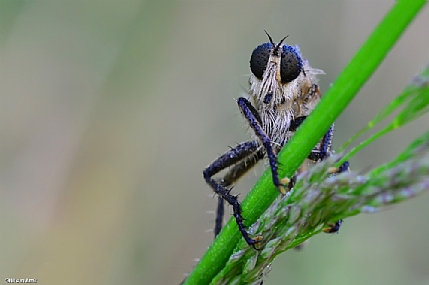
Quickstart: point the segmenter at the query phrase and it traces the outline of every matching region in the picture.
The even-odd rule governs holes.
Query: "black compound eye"
[[[270,43],[264,43],[256,48],[252,53],[250,61],[250,67],[252,72],[257,78],[262,79],[265,70],[269,59],[270,53],[274,46]]]
[[[296,49],[291,46],[285,45],[284,44],[281,56],[281,64],[280,69],[281,79],[282,83],[287,83],[292,81],[298,77],[302,70],[302,60]]]

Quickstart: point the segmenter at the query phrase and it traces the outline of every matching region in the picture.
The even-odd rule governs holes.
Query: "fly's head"
[[[292,47],[282,42],[286,39],[284,38],[279,43],[275,44],[267,33],[270,41],[259,46],[252,53],[250,61],[250,66],[252,74],[249,80],[250,86],[250,95],[252,96],[257,109],[272,109],[270,110],[279,109],[288,110],[292,116],[297,115],[293,110],[303,92],[303,85],[309,86],[308,81],[311,78],[305,78],[308,65],[307,61],[302,57],[298,47]]]

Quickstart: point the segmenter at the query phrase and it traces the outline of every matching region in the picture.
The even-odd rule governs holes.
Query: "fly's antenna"
[[[273,41],[271,37],[265,29],[264,31],[268,37],[272,45],[273,44],[274,45]]]
[[[264,31],[268,37],[270,42],[273,46],[275,46],[274,51],[273,49],[273,54],[277,56],[278,56],[278,51],[280,46],[283,42],[289,35],[285,36],[276,46],[274,43],[271,37],[265,29]]]
[[[284,37],[278,44],[275,49],[278,49],[283,42],[289,35],[288,35]]]

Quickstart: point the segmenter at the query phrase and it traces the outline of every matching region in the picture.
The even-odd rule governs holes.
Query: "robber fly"
[[[252,53],[250,61],[250,68],[252,73],[249,79],[249,98],[238,97],[237,103],[240,110],[252,131],[252,140],[239,144],[222,155],[206,168],[203,172],[203,176],[206,182],[218,196],[218,204],[215,229],[215,237],[221,231],[224,211],[224,200],[232,206],[238,228],[246,242],[252,246],[259,242],[259,238],[252,239],[247,232],[245,227],[240,204],[236,196],[231,193],[231,185],[241,177],[261,159],[267,158],[271,169],[273,183],[283,196],[290,189],[292,180],[279,178],[277,156],[282,147],[286,144],[299,126],[315,107],[321,98],[321,93],[318,86],[316,75],[324,72],[311,67],[306,59],[302,57],[299,48],[290,46],[284,43],[285,37],[278,43],[274,43],[270,35],[266,31],[269,41],[257,47]],[[331,142],[333,134],[333,125],[308,156],[309,161],[316,162],[321,160],[330,155]],[[324,232],[339,232],[340,221],[327,228]],[[221,180],[212,177],[227,167],[231,167]],[[338,173],[343,171],[347,168],[348,163],[339,168]]]

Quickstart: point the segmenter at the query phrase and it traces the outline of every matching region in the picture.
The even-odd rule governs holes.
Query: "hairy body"
[[[203,171],[203,176],[206,182],[218,196],[218,207],[216,219],[215,236],[221,231],[225,200],[233,207],[233,213],[240,231],[248,244],[254,246],[260,241],[262,237],[251,238],[248,234],[245,227],[240,204],[236,196],[231,194],[230,186],[241,177],[261,159],[267,158],[271,169],[273,182],[283,196],[292,186],[293,180],[278,177],[278,169],[277,154],[290,138],[299,126],[315,107],[321,98],[321,94],[317,82],[316,75],[324,72],[311,67],[306,59],[302,57],[298,47],[293,47],[283,43],[284,39],[275,44],[267,33],[270,41],[257,47],[251,55],[250,66],[252,73],[249,79],[249,98],[241,97],[237,99],[237,104],[251,131],[252,140],[238,145],[219,157]],[[330,154],[333,125],[308,156],[309,160],[316,162],[323,159]],[[212,177],[227,167],[229,169],[222,179],[216,179]],[[336,223],[326,232],[337,232],[340,224]],[[342,171],[348,167],[348,162],[337,171]]]

